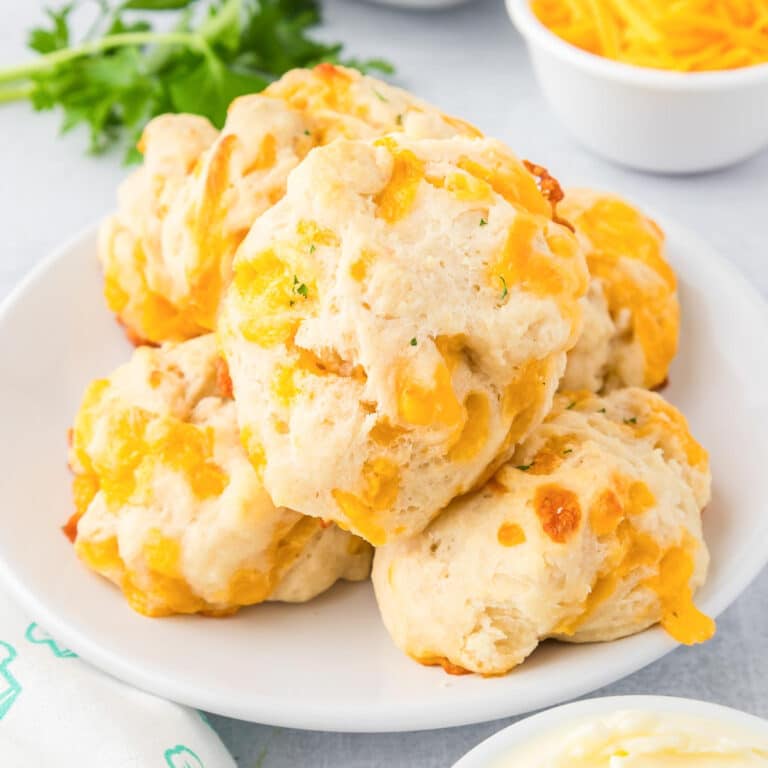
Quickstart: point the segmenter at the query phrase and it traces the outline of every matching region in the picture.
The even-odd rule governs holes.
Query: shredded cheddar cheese
[[[544,25],[565,41],[591,53],[638,66],[686,72],[733,69],[768,62],[768,2],[762,0],[618,0],[532,0],[532,10]]]

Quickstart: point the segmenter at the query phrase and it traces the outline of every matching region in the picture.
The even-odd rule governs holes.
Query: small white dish
[[[747,158],[768,145],[768,64],[725,71],[684,73],[632,66],[586,52],[562,40],[543,25],[532,12],[529,0],[505,0],[509,14],[527,44],[535,72],[546,99],[561,122],[581,143],[600,156],[637,169],[663,173],[685,173],[707,171],[730,165]]]
[[[675,697],[655,696],[618,696],[589,699],[571,703],[548,710],[517,722],[492,736],[473,749],[458,761],[452,768],[500,768],[507,756],[514,754],[515,750],[533,741],[585,718],[605,716],[615,712],[628,710],[660,714],[674,714],[714,721],[757,735],[763,735],[768,729],[768,721],[738,710],[702,701]]]
[[[71,513],[70,477],[66,467],[66,433],[87,383],[125,361],[131,349],[102,300],[95,230],[89,230],[40,265],[0,309],[0,426],[0,580],[31,616],[59,640],[94,665],[135,686],[173,700],[232,717],[274,725],[322,730],[375,732],[439,728],[495,719],[549,706],[582,695],[636,671],[675,648],[676,644],[659,627],[612,643],[585,645],[546,643],[520,667],[504,678],[450,677],[439,668],[422,667],[395,648],[380,621],[370,584],[342,584],[307,605],[265,604],[228,618],[176,617],[150,620],[131,611],[116,588],[81,565],[59,528]],[[682,309],[681,351],[672,369],[666,395],[687,414],[694,432],[711,451],[715,496],[704,514],[705,534],[713,557],[709,579],[696,601],[710,615],[718,615],[741,593],[768,560],[768,432],[763,428],[768,421],[768,308],[744,279],[698,238],[658,216],[668,235],[668,254],[679,275]]]

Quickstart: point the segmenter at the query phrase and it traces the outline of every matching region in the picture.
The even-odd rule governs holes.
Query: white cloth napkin
[[[56,766],[79,768],[234,768],[235,763],[201,713],[133,689],[85,664],[73,652],[59,644],[37,623],[26,618],[4,594],[0,593],[0,767],[5,768],[52,768]]]

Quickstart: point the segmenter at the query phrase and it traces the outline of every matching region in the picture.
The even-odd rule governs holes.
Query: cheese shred
[[[687,72],[735,69],[768,62],[768,0],[532,0],[531,9],[544,25],[563,40],[588,52],[614,60],[638,66]]]

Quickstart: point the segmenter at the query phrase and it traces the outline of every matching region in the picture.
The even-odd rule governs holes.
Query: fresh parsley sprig
[[[129,159],[135,158],[134,144],[147,120],[164,112],[188,112],[206,116],[218,127],[222,126],[230,100],[242,94],[259,91],[291,68],[312,66],[323,61],[348,64],[364,71],[393,72],[391,65],[380,59],[341,61],[342,43],[323,43],[308,36],[308,30],[320,22],[319,0],[126,0],[116,3],[105,0],[90,0],[96,8],[96,19],[82,40],[74,41],[70,16],[77,7],[87,4],[87,0],[75,0],[57,9],[47,9],[48,24],[31,30],[27,45],[40,55],[26,64],[0,69],[0,103],[29,99],[37,111],[59,107],[63,110],[62,132],[84,123],[90,131],[90,152],[100,153],[126,137],[130,140]],[[175,13],[170,31],[155,31],[150,20],[168,13]]]

